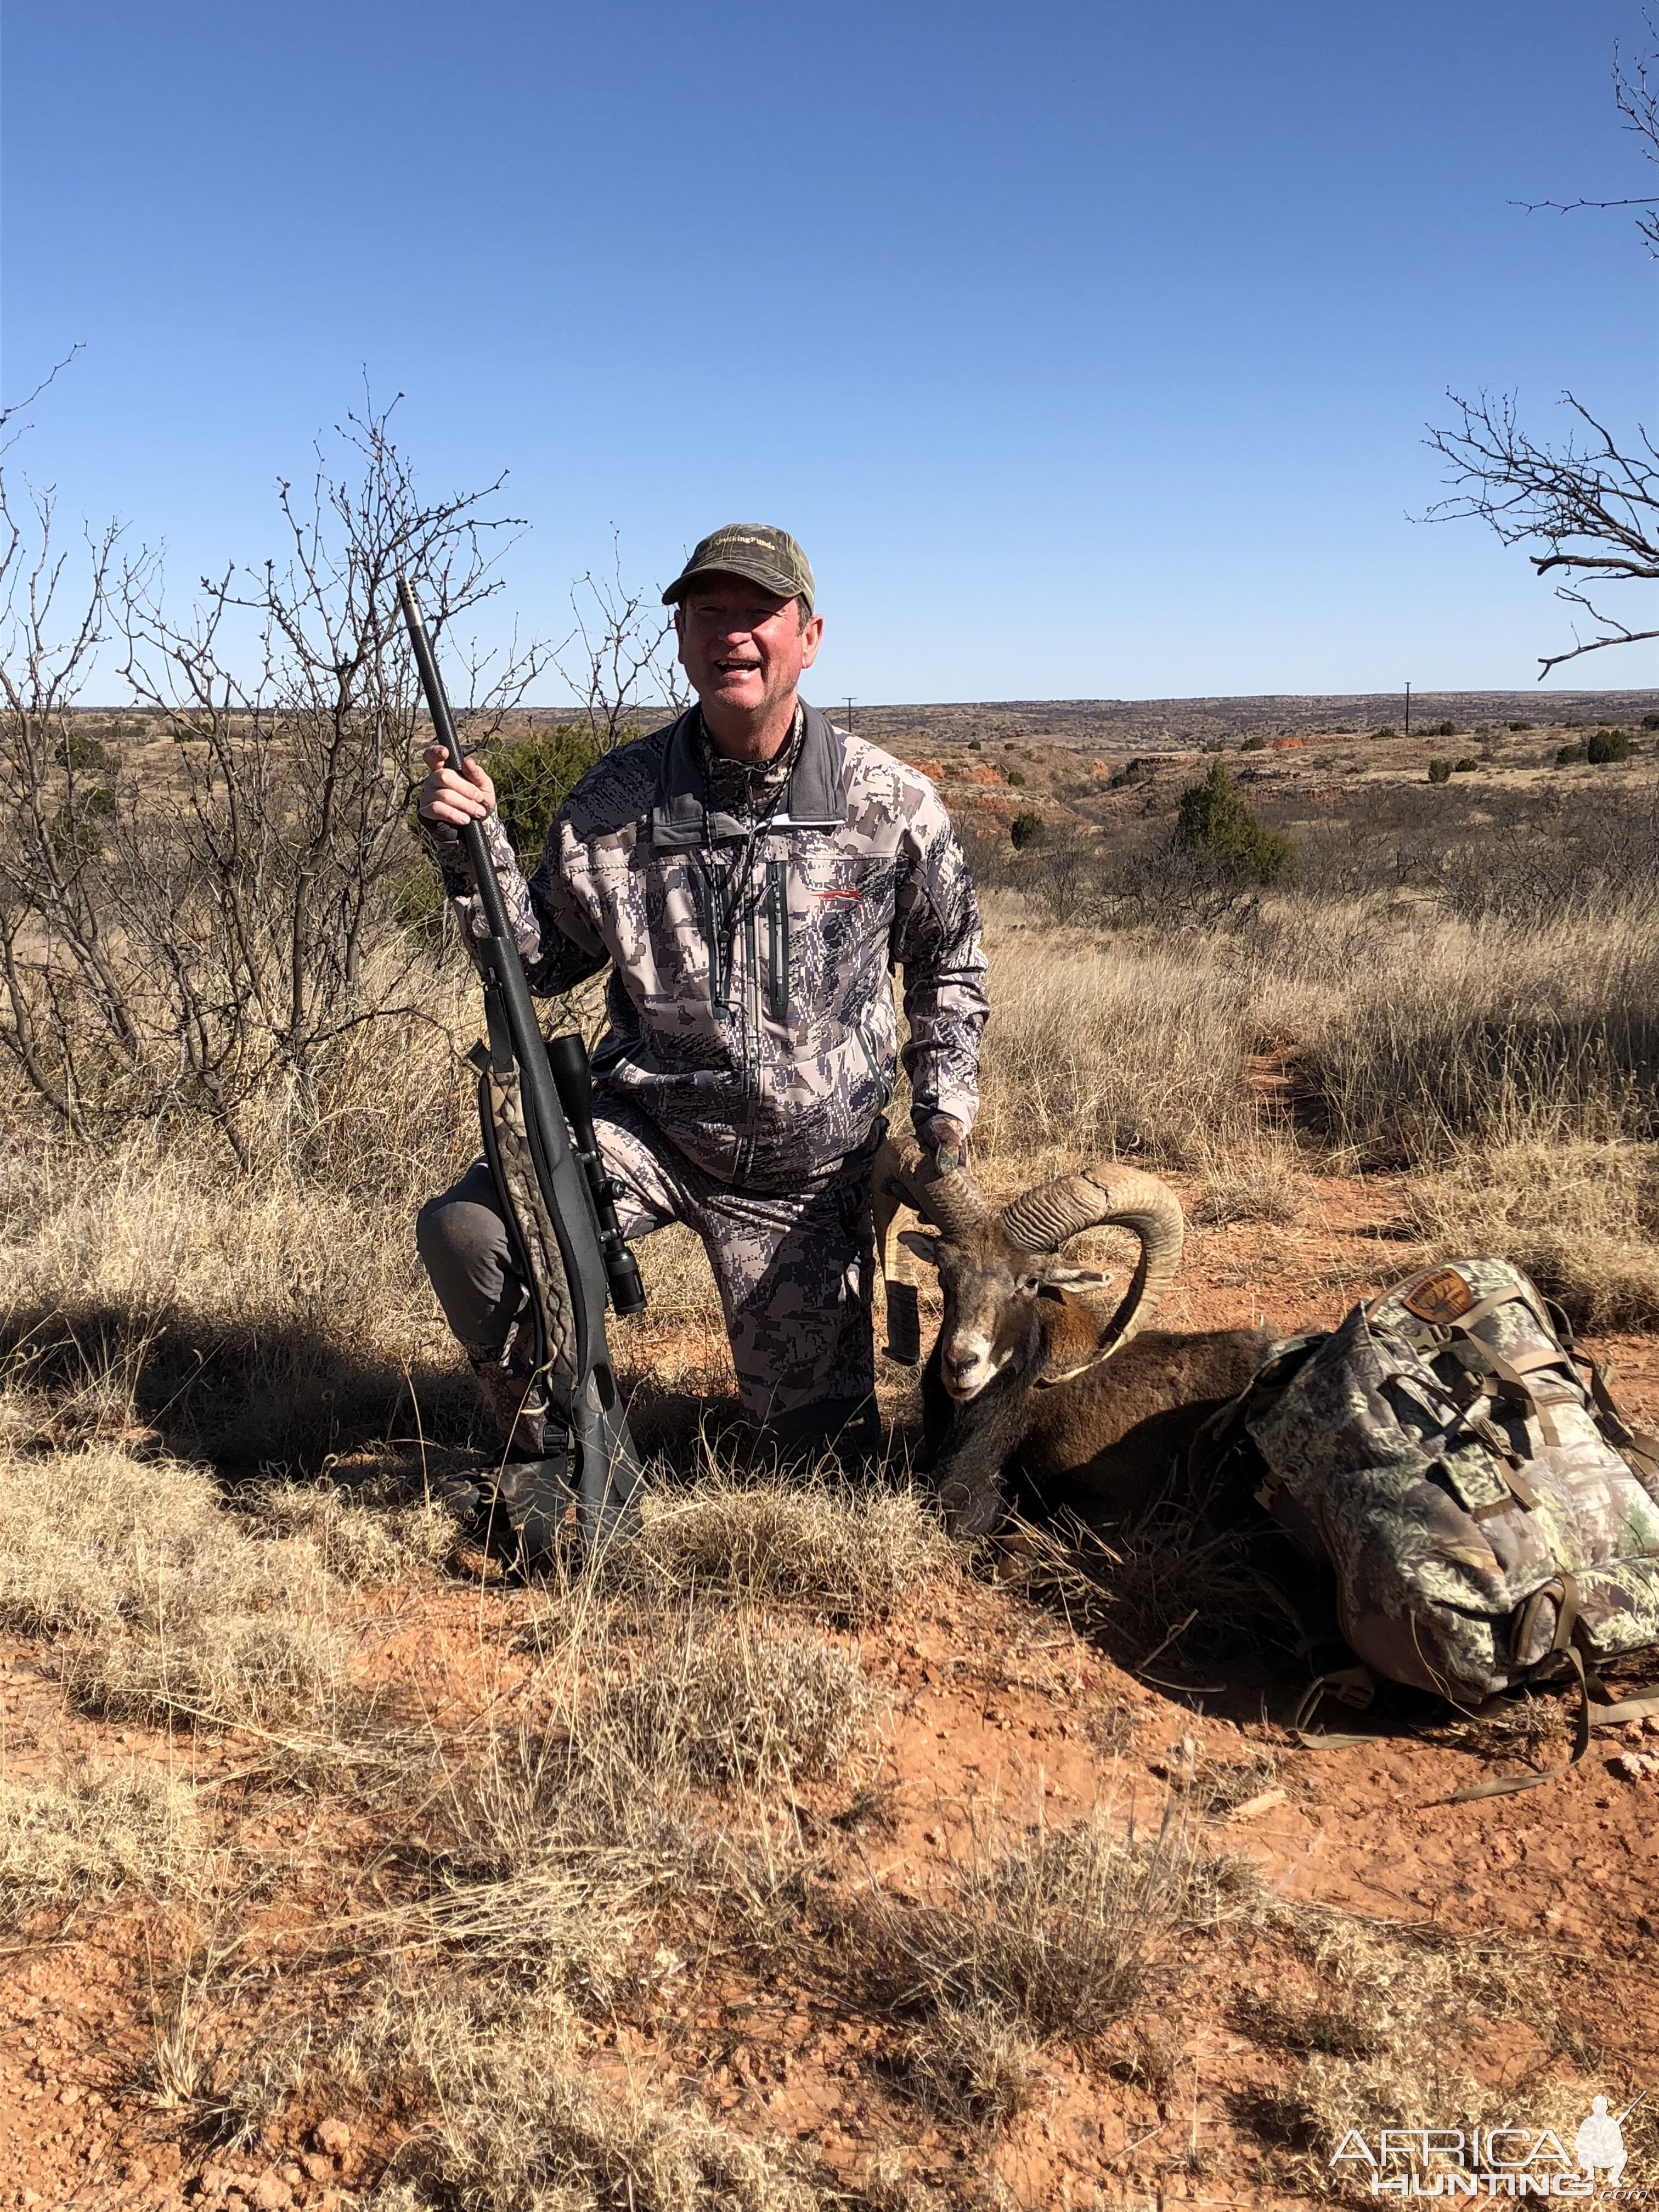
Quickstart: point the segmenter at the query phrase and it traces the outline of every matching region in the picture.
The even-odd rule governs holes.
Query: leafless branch
[[[687,696],[672,644],[673,620],[645,588],[624,581],[619,534],[613,529],[613,560],[610,575],[599,577],[587,571],[571,592],[576,629],[553,659],[582,705],[589,734],[598,751],[609,751],[637,728],[641,714],[661,706],[678,714]]]
[[[22,398],[0,410],[0,454],[3,453],[30,427],[25,423],[17,423],[15,428],[9,428],[15,417],[30,407],[51,386],[63,369],[69,366],[84,348],[78,341],[47,373],[30,392]]]
[[[1562,399],[1576,420],[1560,448],[1535,441],[1519,424],[1512,397],[1483,393],[1474,402],[1449,392],[1461,420],[1452,428],[1430,428],[1426,443],[1448,463],[1454,496],[1429,509],[1428,520],[1472,517],[1486,522],[1506,544],[1531,543],[1544,549],[1528,555],[1538,574],[1561,574],[1556,597],[1589,616],[1597,635],[1576,637],[1571,649],[1540,658],[1540,680],[1555,667],[1589,652],[1651,640],[1659,631],[1636,628],[1593,605],[1583,585],[1659,581],[1659,450],[1642,424],[1622,443],[1570,392]],[[1629,66],[1615,46],[1613,81],[1616,106],[1650,161],[1659,162],[1659,54],[1643,54]],[[1638,195],[1617,199],[1539,203],[1554,210],[1629,207],[1640,210],[1638,226],[1651,251],[1659,255],[1659,195]],[[1644,10],[1650,38],[1659,43],[1659,23]]]
[[[1656,56],[1641,54],[1629,68],[1615,43],[1613,74],[1614,98],[1626,128],[1640,140],[1644,159],[1659,164],[1659,89],[1650,79],[1650,71],[1655,65]],[[1604,198],[1581,198],[1564,202],[1522,203],[1528,212],[1638,210],[1638,228],[1653,253],[1659,255],[1659,195],[1650,193]],[[1659,42],[1659,28],[1650,10],[1643,11],[1650,37]]]
[[[1426,442],[1447,461],[1455,495],[1429,510],[1431,520],[1474,517],[1486,523],[1506,544],[1536,543],[1546,549],[1528,556],[1540,575],[1557,572],[1576,580],[1659,581],[1659,454],[1644,428],[1637,427],[1634,452],[1621,451],[1607,428],[1570,392],[1562,400],[1577,420],[1566,442],[1559,449],[1537,442],[1520,426],[1512,397],[1484,393],[1474,401],[1448,393],[1460,416],[1455,428],[1431,428]],[[1556,596],[1590,614],[1603,634],[1541,660],[1540,674],[1578,654],[1651,636],[1592,607],[1582,591],[1565,583]]]

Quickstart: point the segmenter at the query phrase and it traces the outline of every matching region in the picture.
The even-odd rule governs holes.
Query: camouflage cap
[[[663,593],[663,605],[677,605],[699,576],[716,573],[739,575],[783,598],[802,598],[810,614],[813,608],[815,585],[812,571],[801,547],[787,532],[767,525],[738,524],[725,526],[700,540],[681,573]]]

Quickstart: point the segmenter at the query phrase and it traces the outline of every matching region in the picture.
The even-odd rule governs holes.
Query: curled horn
[[[872,1200],[877,1245],[886,1288],[887,1356],[901,1364],[916,1365],[921,1360],[920,1312],[913,1261],[898,1240],[902,1213],[908,1208],[932,1222],[945,1237],[958,1234],[989,1214],[992,1207],[964,1169],[941,1174],[915,1140],[889,1139],[880,1146],[872,1172]]]
[[[1034,1188],[1009,1202],[1002,1215],[1002,1226],[1012,1242],[1035,1255],[1056,1255],[1066,1242],[1090,1228],[1109,1225],[1126,1227],[1138,1237],[1141,1248],[1133,1277],[1103,1334],[1097,1358],[1110,1356],[1152,1316],[1171,1285],[1182,1255],[1184,1228],[1182,1209],[1173,1193],[1157,1177],[1136,1169],[1100,1163],[1079,1175],[1058,1178]]]

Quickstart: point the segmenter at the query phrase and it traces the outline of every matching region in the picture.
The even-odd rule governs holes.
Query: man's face
[[[823,629],[823,617],[814,615],[801,623],[798,601],[781,598],[745,578],[716,574],[698,579],[675,612],[680,659],[703,706],[727,708],[749,718],[761,719],[792,696],[803,672],[815,659]]]

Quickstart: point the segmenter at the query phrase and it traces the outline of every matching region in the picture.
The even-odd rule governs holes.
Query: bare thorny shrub
[[[495,540],[514,523],[495,511],[496,486],[426,501],[392,435],[388,412],[370,410],[345,425],[306,490],[279,488],[286,558],[204,580],[196,610],[181,622],[161,604],[158,563],[143,552],[123,557],[114,530],[94,540],[72,611],[69,559],[55,544],[52,501],[0,489],[0,973],[5,988],[0,1044],[35,1100],[70,1129],[180,1113],[205,1116],[245,1167],[257,1147],[249,1126],[272,1090],[290,1087],[307,1117],[325,1117],[329,1071],[344,1040],[371,1022],[417,1028],[429,1018],[420,990],[393,988],[384,954],[397,942],[389,882],[410,859],[408,821],[420,712],[394,599],[399,568],[415,581],[477,738],[489,736],[544,662],[535,645],[456,670],[455,629],[500,587]],[[84,684],[112,651],[158,739],[135,761],[117,757],[76,726],[73,709]]]
[[[612,561],[608,574],[586,573],[571,592],[574,632],[555,655],[556,665],[579,699],[586,733],[596,751],[606,752],[637,732],[643,714],[660,708],[678,715],[689,696],[676,658],[673,623],[649,592],[625,576],[618,535],[613,532]]]

